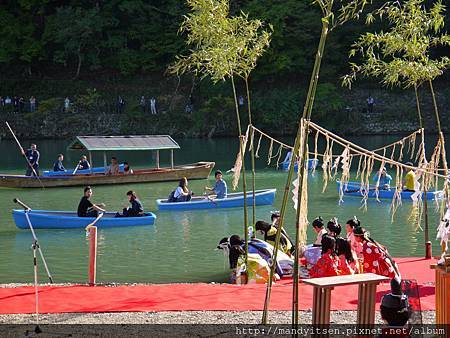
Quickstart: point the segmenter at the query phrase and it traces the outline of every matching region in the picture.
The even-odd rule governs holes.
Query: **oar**
[[[217,202],[208,195],[206,194],[203,195],[207,198],[207,200],[211,202],[216,206],[217,206]]]
[[[26,155],[24,150],[16,136],[11,127],[7,121],[5,121],[6,124],[16,142],[20,149],[27,162],[27,163],[32,170],[35,176],[39,181],[43,188],[45,187],[37,174],[35,170],[29,161]]]
[[[76,173],[81,162],[81,160],[77,163],[76,167],[73,172],[72,175],[76,175],[74,174]]]
[[[104,213],[100,213],[94,221],[86,226],[85,230],[88,231],[89,229],[90,228],[94,226],[99,219],[103,217]]]
[[[19,199],[15,198],[14,197],[13,202],[18,204],[22,206],[24,208],[25,212],[25,216],[26,218],[36,246],[38,250],[48,276],[50,283],[53,283],[53,279],[51,274],[49,270],[44,256],[41,249],[40,245],[38,244],[38,240],[31,222],[28,213],[32,209],[24,203],[19,200]]]

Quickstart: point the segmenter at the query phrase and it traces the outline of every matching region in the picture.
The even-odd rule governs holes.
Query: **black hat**
[[[218,170],[215,172],[215,176],[220,175],[218,174],[223,175],[221,171],[222,170]]]

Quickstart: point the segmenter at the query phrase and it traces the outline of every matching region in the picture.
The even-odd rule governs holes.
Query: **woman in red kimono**
[[[401,281],[401,277],[397,265],[389,254],[386,248],[371,238],[364,228],[360,227],[356,227],[353,232],[356,241],[362,244],[362,250],[361,254],[363,259],[363,264],[362,269],[364,273],[373,273]]]
[[[360,272],[359,267],[359,263],[355,253],[351,249],[351,244],[349,240],[341,237],[337,237],[336,240],[336,254],[339,260],[339,268],[343,275],[355,274]]]
[[[321,243],[322,245],[322,255],[317,262],[311,269],[309,273],[311,278],[315,278],[336,276],[341,274],[338,266],[339,264],[338,258],[335,254],[336,239],[328,235],[323,235]]]

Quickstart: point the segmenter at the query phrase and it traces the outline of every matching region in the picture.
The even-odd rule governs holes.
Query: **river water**
[[[156,212],[158,219],[154,226],[122,228],[99,230],[97,269],[97,282],[140,282],[157,283],[180,282],[222,282],[228,279],[228,263],[224,258],[222,252],[215,249],[220,238],[234,234],[242,235],[243,209],[213,210],[212,211]],[[336,215],[342,224],[354,215],[358,216],[374,238],[388,247],[393,256],[422,256],[424,252],[424,233],[409,220],[412,212],[411,203],[405,203],[399,209],[392,224],[389,208],[390,201],[377,202],[371,201],[366,212],[360,209],[360,198],[346,198],[343,205],[338,205],[338,195],[335,182],[329,182],[326,192],[322,194],[322,175],[320,171],[309,177],[309,220],[320,215],[326,220]],[[16,229],[10,211],[17,206],[12,201],[16,196],[34,209],[75,210],[82,195],[82,187],[34,189],[0,189],[0,282],[33,282],[32,237],[29,231]],[[37,235],[55,282],[87,282],[88,244],[83,229],[67,230],[36,230]],[[175,163],[180,164],[206,160],[216,162],[216,167],[225,171],[233,166],[237,149],[236,139],[225,138],[212,140],[196,139],[179,139],[181,150],[175,151]],[[108,210],[119,211],[126,202],[125,192],[131,189],[136,191],[147,210],[156,211],[155,199],[165,198],[177,184],[172,182],[147,184],[104,186],[94,187],[93,202],[105,202]],[[268,144],[263,142],[257,164],[256,188],[278,188],[274,206],[257,207],[256,219],[269,220],[271,210],[280,208],[282,193],[286,180],[286,173],[276,170],[274,163],[267,165]],[[50,168],[58,153],[64,152],[66,168],[71,168],[78,159],[81,153],[65,150],[71,140],[42,140],[37,142],[41,155],[41,168]],[[23,173],[25,166],[16,145],[11,140],[1,140],[0,145],[1,160],[0,172]],[[154,156],[149,152],[124,153],[116,152],[119,161],[129,161],[134,168],[154,164]],[[374,136],[351,138],[354,142],[372,149],[394,141],[400,137]],[[438,244],[434,239],[438,216],[432,204],[430,208],[430,237],[433,242],[433,252],[438,254]],[[207,180],[190,181],[190,188],[201,195],[204,185],[212,185],[214,181],[212,176]],[[290,202],[286,222],[287,231],[294,236],[294,210]],[[162,153],[161,164],[169,164],[169,154]],[[46,281],[44,269],[40,264],[39,280]],[[103,162],[100,153],[93,161],[98,165]],[[314,238],[313,231],[308,229],[308,239]],[[231,174],[224,177],[231,187]],[[287,138],[284,142],[292,144],[294,140]],[[23,141],[27,146],[32,141]]]

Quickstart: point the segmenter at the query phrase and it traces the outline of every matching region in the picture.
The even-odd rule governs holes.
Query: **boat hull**
[[[103,174],[106,172],[107,168],[103,167],[94,167],[90,169],[78,170],[77,170],[75,175],[79,175],[83,174],[87,175],[92,174]],[[65,176],[73,176],[73,171],[76,169],[70,169],[72,170],[57,171],[53,171],[47,170],[42,173],[44,177]],[[125,165],[121,164],[119,166],[119,171],[123,173],[124,166]]]
[[[308,159],[308,170],[312,170],[316,168],[318,164],[319,160],[317,159]],[[289,170],[290,162],[282,162],[280,165],[280,169],[285,171]],[[299,164],[295,163],[294,170],[298,171],[298,165]]]
[[[363,197],[363,192],[360,191],[360,183],[356,182],[348,182],[348,184],[344,187],[343,191],[344,195],[348,196],[352,196]],[[378,191],[378,199],[392,199],[395,192],[395,188],[391,188],[390,190],[380,189]],[[439,199],[442,198],[442,191],[428,191],[427,194],[427,200]],[[403,201],[408,201],[408,200],[412,201],[412,196],[415,192],[405,191],[401,191],[401,197]],[[370,185],[369,189],[368,198],[376,198],[376,193],[375,186]],[[340,191],[340,183],[338,180],[337,185],[338,191]],[[422,192],[420,196],[423,194]]]
[[[226,199],[209,199],[205,197],[194,197],[190,202],[167,202],[167,199],[160,199],[156,201],[158,210],[186,210],[209,209],[215,209],[230,208],[243,207],[244,201],[243,193],[230,193]],[[259,190],[255,191],[255,205],[272,205],[275,199],[276,189],[267,189],[263,190]],[[247,202],[249,206],[253,203],[253,195],[250,190],[247,194]]]
[[[38,229],[59,229],[84,228],[96,219],[95,218],[89,217],[78,217],[76,213],[77,212],[65,211],[30,210],[28,213],[33,228]],[[94,224],[99,228],[110,228],[132,226],[137,226],[154,225],[157,216],[150,212],[140,217],[121,217],[115,218],[113,212],[108,212]],[[29,225],[24,210],[13,210],[13,218],[17,227],[21,229],[28,229]]]
[[[113,175],[96,174],[90,175],[74,175],[51,177],[32,177],[21,175],[4,175],[0,174],[0,187],[19,188],[26,188],[59,187],[74,186],[103,185],[133,183],[161,182],[166,181],[177,181],[184,177],[191,179],[206,179],[210,174],[215,164],[214,162],[199,162],[193,164],[166,168],[135,170],[133,174],[123,175],[125,174]]]

